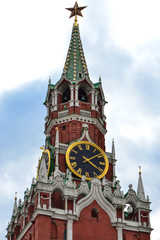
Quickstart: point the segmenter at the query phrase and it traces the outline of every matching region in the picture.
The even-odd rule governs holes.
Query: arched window
[[[51,239],[56,239],[57,237],[57,227],[56,223],[52,220],[51,221]]]

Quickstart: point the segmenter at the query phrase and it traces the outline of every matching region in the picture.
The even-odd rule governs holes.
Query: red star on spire
[[[76,2],[73,8],[65,8],[70,11],[71,11],[71,14],[69,18],[73,17],[73,16],[77,17],[78,14],[80,16],[83,17],[82,13],[80,12],[88,6],[80,7],[79,8],[77,1]]]

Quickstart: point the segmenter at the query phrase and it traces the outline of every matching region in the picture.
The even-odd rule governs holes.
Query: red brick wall
[[[73,223],[73,240],[79,240],[77,239],[83,240],[87,240],[85,239],[92,240],[117,240],[117,232],[116,228],[111,226],[110,218],[109,217],[105,211],[98,205],[96,201],[93,202],[93,203],[84,209],[82,211],[80,215],[79,221]],[[98,211],[98,218],[92,217],[92,208],[96,208]]]
[[[39,215],[36,217],[35,224],[35,240],[50,240],[51,226],[51,220],[50,216],[47,216]]]
[[[141,232],[131,231],[123,230],[123,235],[125,236],[126,240],[150,240],[150,234],[149,233],[145,233]]]

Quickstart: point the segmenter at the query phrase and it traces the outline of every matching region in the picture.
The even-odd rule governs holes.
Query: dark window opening
[[[67,90],[63,92],[62,101],[62,103],[68,102],[70,99],[70,89],[68,88]]]
[[[87,96],[83,89],[80,88],[79,91],[79,100],[85,102],[87,102]]]
[[[83,75],[82,72],[79,72],[79,78],[82,78]]]
[[[67,238],[67,233],[66,229],[64,229],[63,240],[66,240]]]
[[[98,210],[95,208],[92,209],[92,213],[91,213],[93,218],[97,218],[98,220]]]
[[[64,130],[66,130],[66,126],[65,125],[61,128]]]

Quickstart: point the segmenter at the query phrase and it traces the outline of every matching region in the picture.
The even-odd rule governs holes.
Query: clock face
[[[97,178],[101,179],[107,173],[109,165],[107,157],[103,150],[100,147],[93,143],[91,143],[87,141],[80,141],[72,144],[71,144],[67,150],[66,155],[66,161],[69,168],[75,175],[81,178],[84,176],[86,177],[86,180],[90,180],[93,178]]]
[[[41,158],[38,165],[37,177],[38,179],[38,175],[41,163],[43,158],[44,158],[46,167],[47,173],[49,176],[50,165],[51,161],[50,163],[50,151],[47,149],[43,151]]]

